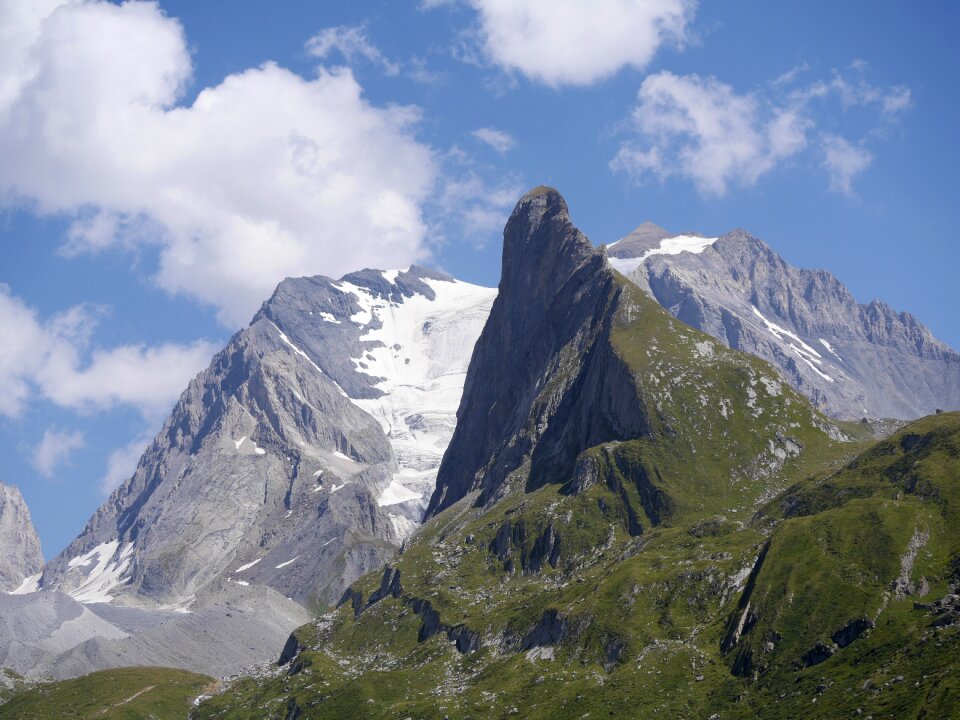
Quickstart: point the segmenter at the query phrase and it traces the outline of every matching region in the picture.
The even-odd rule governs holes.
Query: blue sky
[[[960,150],[953,139],[960,102],[954,3],[725,3],[597,1],[239,2],[228,6],[193,2],[127,3],[0,0],[0,319],[7,341],[0,349],[0,480],[22,488],[49,558],[73,538],[113,486],[122,481],[186,384],[286,274],[339,274],[365,266],[391,267],[421,261],[478,284],[498,283],[501,226],[520,193],[537,183],[553,184],[566,196],[575,221],[596,243],[613,241],[647,219],[673,230],[717,234],[741,226],[767,241],[791,263],[833,271],[863,303],[876,297],[918,316],[941,340],[960,348],[956,287]]]

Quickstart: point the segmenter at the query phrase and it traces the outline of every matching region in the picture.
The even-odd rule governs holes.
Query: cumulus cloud
[[[99,483],[100,492],[104,495],[108,495],[121,484],[133,475],[141,456],[152,440],[149,435],[141,435],[125,445],[111,452],[107,460],[107,466],[104,474]]]
[[[193,71],[183,28],[151,2],[44,2],[3,3],[0,29],[0,194],[10,202],[23,201],[39,213],[62,214],[76,218],[63,250],[68,253],[101,251],[118,247],[155,247],[159,259],[154,281],[169,292],[186,294],[216,307],[223,322],[232,327],[246,323],[264,297],[286,276],[322,273],[335,276],[362,266],[398,267],[427,257],[422,206],[434,187],[437,173],[433,151],[415,137],[419,113],[411,107],[371,105],[349,69],[320,69],[309,80],[271,63],[229,76],[218,85],[202,89],[190,105],[181,104]],[[327,43],[341,52],[362,52],[342,32]]]
[[[46,397],[61,406],[81,410],[105,409],[120,405],[129,405],[137,408],[147,417],[166,412],[197,372],[208,364],[217,347],[204,340],[185,345],[167,343],[152,347],[141,345],[126,345],[105,350],[93,349],[89,362],[81,366],[76,350],[52,354],[43,367],[35,376]]]
[[[508,72],[519,72],[531,80],[555,87],[566,85],[588,85],[608,77],[625,67],[644,68],[662,45],[680,46],[687,40],[688,26],[696,10],[696,0],[552,0],[466,0],[479,15],[476,33],[483,54],[488,61]],[[426,9],[449,3],[429,0],[422,5]]]
[[[515,147],[516,142],[513,136],[504,131],[489,127],[483,127],[472,132],[473,137],[485,144],[501,155],[505,154]]]
[[[73,452],[84,446],[84,434],[79,431],[59,431],[47,429],[42,436],[41,440],[33,450],[31,458],[31,464],[37,472],[46,477],[52,478],[59,468],[69,457]]]
[[[371,42],[363,25],[342,25],[321,30],[306,43],[307,52],[320,59],[325,59],[336,50],[348,64],[359,58],[362,58],[373,64],[381,66],[386,74],[394,76],[400,74],[400,65],[387,59],[378,48]]]
[[[835,71],[831,80],[795,87],[796,81],[808,68],[798,67],[772,81],[769,86],[742,93],[715,78],[662,72],[648,76],[641,85],[627,125],[631,137],[622,143],[610,165],[613,170],[627,173],[638,181],[650,176],[662,181],[672,176],[691,180],[704,195],[721,196],[733,185],[752,186],[765,174],[794,157],[827,169],[832,191],[851,195],[853,178],[869,166],[873,155],[861,144],[855,145],[839,134],[817,130],[833,99],[843,111],[852,107],[875,108],[876,122],[890,123],[910,105],[910,90],[902,86],[878,87],[870,85],[862,76],[864,68],[855,63],[852,80]]]
[[[154,347],[127,345],[107,349],[89,347],[89,337],[97,317],[86,307],[76,307],[44,321],[20,299],[12,295],[8,286],[0,284],[0,327],[4,327],[4,346],[0,351],[0,386],[6,389],[0,396],[0,416],[17,417],[34,392],[62,407],[83,411],[100,410],[122,405],[136,408],[146,417],[152,419],[167,412],[192,377],[208,364],[217,347],[205,340],[183,345],[169,343]]]

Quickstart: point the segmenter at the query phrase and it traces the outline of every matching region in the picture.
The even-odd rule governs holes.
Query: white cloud
[[[489,127],[484,127],[473,131],[472,134],[476,139],[487,145],[499,154],[504,155],[516,146],[516,142],[513,136],[504,131]]]
[[[555,87],[563,85],[587,85],[608,77],[625,67],[643,68],[649,63],[658,49],[665,44],[682,45],[687,38],[687,26],[696,11],[695,0],[551,0],[467,0],[479,15],[477,34],[484,54],[489,61],[508,72],[520,72],[531,80]],[[427,8],[447,3],[434,1],[422,5]]]
[[[31,465],[43,476],[51,478],[74,451],[84,447],[84,434],[79,431],[58,431],[47,429],[44,433],[41,440],[32,452]]]
[[[386,74],[394,76],[400,73],[400,65],[387,59],[382,53],[370,40],[363,25],[349,26],[343,25],[338,27],[325,28],[312,37],[306,44],[307,51],[312,55],[320,59],[325,59],[334,51],[339,52],[348,64],[353,63],[357,58],[362,58],[376,65],[381,66]]]
[[[800,87],[793,86],[807,68],[801,65],[773,80],[768,87],[741,93],[715,78],[661,72],[647,77],[641,85],[628,125],[632,137],[623,143],[611,163],[612,170],[625,172],[638,180],[650,175],[661,181],[673,176],[691,180],[704,195],[722,196],[731,185],[752,186],[764,175],[790,159],[802,159],[829,171],[831,191],[851,195],[853,178],[869,166],[873,156],[862,144],[856,145],[836,133],[815,133],[830,111],[830,100],[843,111],[852,107],[874,108],[875,122],[892,123],[910,104],[910,90],[902,86],[875,87],[863,79],[864,65],[856,63],[851,67],[852,80],[835,70],[830,82],[816,82]]]
[[[805,146],[808,123],[796,110],[766,107],[754,94],[737,94],[732,87],[713,78],[702,78],[696,75],[680,77],[668,72],[662,72],[645,78],[638,93],[638,104],[632,114],[633,129],[642,139],[641,143],[632,142],[623,144],[611,166],[638,177],[648,173],[662,179],[675,175],[691,179],[704,194],[723,195],[732,181],[749,186],[782,159],[795,154]]]
[[[242,326],[283,277],[319,273],[336,276],[362,266],[397,267],[427,257],[422,206],[434,187],[436,175],[434,152],[414,137],[419,114],[411,107],[370,105],[349,69],[319,69],[314,79],[305,79],[272,63],[229,76],[219,85],[202,89],[190,106],[177,105],[193,74],[182,27],[152,3],[128,2],[121,5],[93,1],[68,3],[4,3],[0,29],[15,42],[0,45],[0,194],[42,213],[73,215],[76,219],[64,252],[100,251],[113,247],[155,246],[160,260],[154,281],[169,292],[186,294],[216,307],[224,324]]]
[[[8,416],[16,416],[20,414],[27,399],[31,393],[30,370],[37,365],[44,356],[47,344],[47,334],[37,323],[33,312],[17,299],[10,296],[8,287],[0,283],[0,324],[3,328],[4,339],[0,351],[0,386],[3,390],[0,394],[0,414]]]
[[[104,495],[108,495],[121,484],[133,475],[141,456],[152,440],[148,434],[136,438],[126,445],[112,451],[108,457],[106,470],[100,482],[100,490]]]
[[[436,85],[441,83],[447,79],[446,73],[435,70],[428,66],[427,61],[422,58],[414,56],[405,65],[405,75],[416,82],[426,85]]]
[[[835,69],[829,81],[820,81],[794,92],[794,98],[804,100],[815,98],[825,98],[835,94],[839,98],[844,109],[874,105],[878,107],[886,118],[893,119],[912,105],[912,94],[910,89],[903,85],[895,85],[886,87],[874,86],[867,81],[865,75],[869,67],[866,62],[858,60],[852,63],[847,76]]]
[[[43,321],[4,285],[0,283],[0,327],[4,327],[4,342],[0,350],[0,384],[5,390],[0,396],[0,415],[15,417],[21,413],[25,403],[35,392],[60,406],[81,411],[105,409],[121,405],[136,407],[146,418],[154,418],[167,412],[191,379],[208,364],[217,347],[209,342],[200,341],[185,345],[165,344],[155,347],[128,345],[107,349],[97,348],[89,349],[89,335],[97,319],[86,307],[76,307]]]
[[[853,195],[852,182],[854,177],[868,168],[872,161],[872,154],[863,148],[855,146],[842,137],[834,135],[825,135],[822,140],[823,158],[823,163],[829,174],[831,190],[847,195]]]
[[[130,345],[116,347],[108,350],[94,349],[88,362],[82,367],[75,351],[52,354],[36,376],[45,396],[60,406],[81,410],[95,410],[124,405],[136,407],[147,418],[167,413],[188,383],[200,370],[208,365],[217,347],[205,341],[198,341],[187,345],[166,343],[158,346]]]

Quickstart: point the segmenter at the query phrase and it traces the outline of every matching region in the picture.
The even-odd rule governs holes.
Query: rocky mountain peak
[[[0,590],[11,591],[21,587],[25,580],[39,572],[43,565],[40,543],[26,504],[18,488],[0,483]]]
[[[187,608],[199,613],[209,588],[265,586],[304,605],[331,604],[355,578],[389,559],[420,520],[453,425],[470,356],[496,291],[462,282],[427,268],[412,266],[406,269],[356,271],[337,280],[321,276],[284,279],[254,318],[191,384],[133,475],[98,512],[71,546],[47,565],[41,586],[61,590],[83,602]]]
[[[515,293],[521,293],[526,301],[541,309],[550,302],[558,288],[586,261],[600,255],[586,236],[572,224],[565,199],[555,189],[540,185],[521,197],[510,217],[504,231],[502,276],[499,288],[500,295],[509,303]]]
[[[550,186],[544,185],[540,185],[533,188],[523,195],[518,202],[514,212],[515,213],[522,208],[528,206],[536,208],[545,208],[553,206],[561,206],[564,213],[568,213],[568,208],[566,202],[558,190]]]
[[[651,249],[659,246],[662,240],[670,237],[674,234],[651,221],[645,221],[630,233],[608,247],[608,252],[614,257],[636,257]]]
[[[628,237],[633,236],[656,234],[661,234],[665,236],[669,236],[669,231],[662,227],[651,221],[645,221],[632,231]]]
[[[428,518],[470,495],[477,506],[489,507],[515,492],[530,492],[550,483],[564,483],[572,476],[579,453],[603,445],[640,441],[645,450],[681,442],[669,453],[696,452],[700,458],[712,453],[730,467],[728,442],[712,434],[737,407],[753,439],[765,440],[748,451],[745,445],[737,449],[738,470],[752,483],[764,474],[752,467],[761,456],[766,466],[777,467],[807,442],[790,440],[791,428],[802,428],[813,443],[824,439],[808,406],[792,397],[790,413],[781,414],[759,408],[755,386],[768,386],[771,398],[786,391],[769,367],[735,354],[721,353],[719,347],[678,322],[611,269],[603,255],[572,224],[558,195],[546,190],[523,199],[505,229],[504,281],[470,363],[455,431],[440,469],[427,514]],[[543,252],[510,256],[529,247],[541,248]]]
[[[551,188],[539,187],[521,197],[504,230],[503,265],[499,292],[471,360],[458,413],[458,423],[440,471],[426,516],[433,515],[473,490],[480,490],[480,502],[488,502],[507,487],[507,476],[526,459],[542,429],[528,432],[526,425],[529,416],[547,417],[554,409],[550,400],[540,393],[553,375],[563,374],[562,381],[551,390],[557,398],[569,393],[570,373],[558,369],[558,356],[575,365],[592,348],[602,318],[616,291],[603,251],[598,249],[572,223],[563,197]],[[565,450],[540,465],[547,469],[568,462]],[[519,438],[509,448],[502,445],[504,437]]]

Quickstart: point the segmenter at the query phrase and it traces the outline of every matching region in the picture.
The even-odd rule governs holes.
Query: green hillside
[[[37,685],[20,691],[0,707],[0,720],[91,720],[95,718],[106,720],[183,720],[191,710],[194,699],[203,693],[213,691],[214,682],[211,678],[176,669],[139,667],[100,671],[75,679]]]

